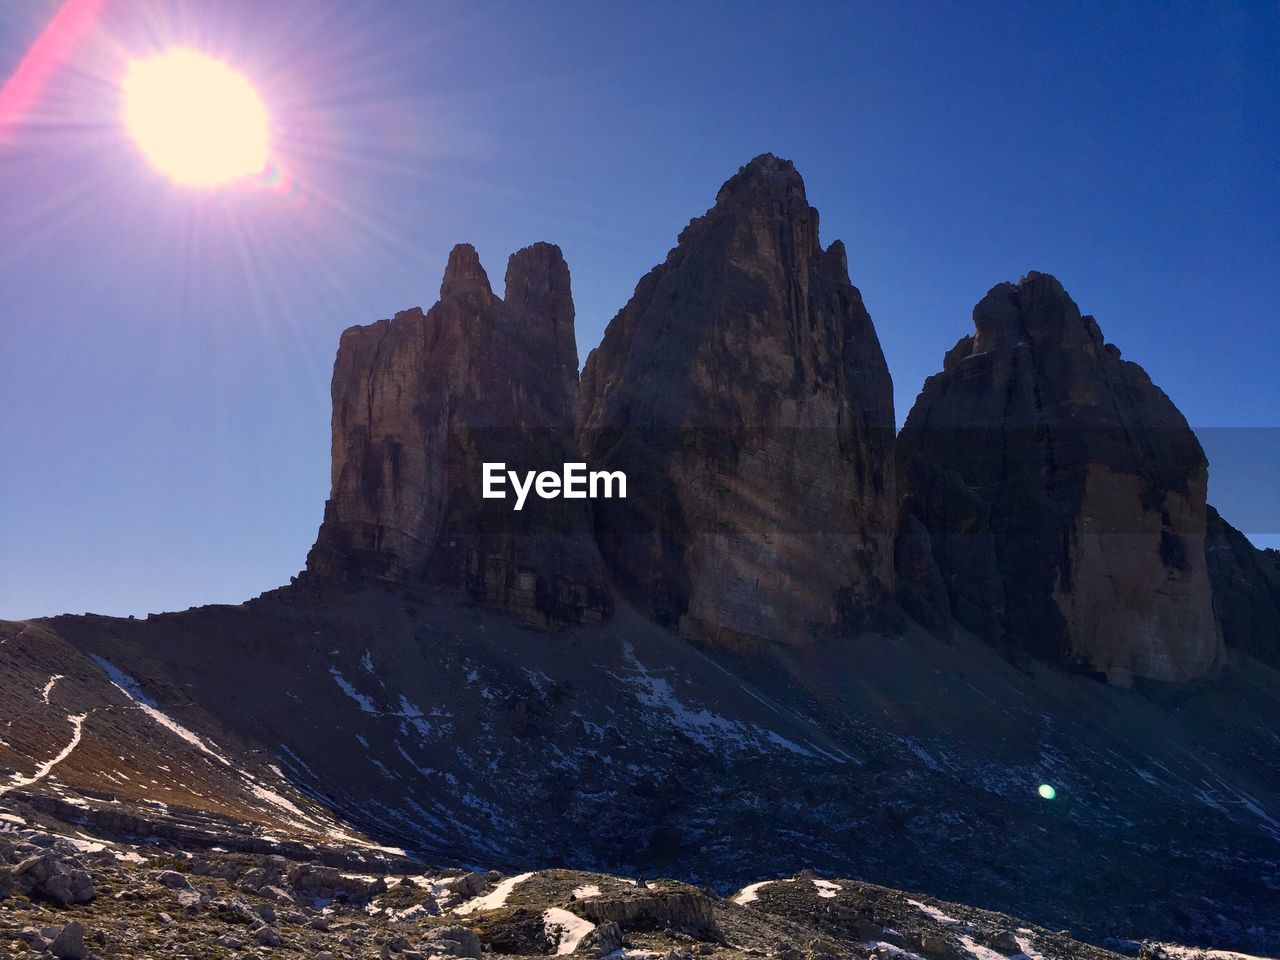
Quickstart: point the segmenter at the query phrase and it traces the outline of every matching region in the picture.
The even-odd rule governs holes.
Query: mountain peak
[[[1078,307],[1059,280],[1051,274],[1030,271],[1015,283],[1003,282],[993,287],[975,306],[972,314],[974,326],[973,353],[980,354],[1001,346],[1048,343],[1063,347],[1102,347],[1101,334],[1093,318],[1082,316]]]
[[[1125,363],[1053,275],[1030,272],[1017,282],[995,285],[973,309],[974,331],[946,355],[942,372],[928,380],[897,441],[906,505],[932,537],[932,552],[952,595],[939,605],[981,636],[1125,685],[1137,678],[1179,683],[1205,676],[1218,667],[1222,645],[1205,560],[1207,461],[1181,413],[1136,364]]]
[[[474,246],[468,243],[459,243],[451,250],[440,289],[440,297],[442,301],[462,298],[469,296],[479,295],[485,298],[492,297],[492,292],[487,274],[482,265]]]
[[[504,301],[511,307],[516,308],[531,301],[544,302],[548,300],[567,301],[571,310],[573,305],[570,296],[569,271],[561,250],[557,245],[545,242],[538,242],[514,252],[509,259],[504,282]]]
[[[713,208],[684,228],[666,261],[644,277],[583,368],[578,439],[588,462],[627,472],[631,485],[627,501],[594,505],[598,538],[616,581],[638,606],[666,626],[699,642],[744,649],[777,641],[801,646],[834,636],[878,611],[891,583],[894,518],[892,384],[871,319],[848,277],[844,247],[835,243],[824,255],[818,244],[818,215],[805,198],[803,181],[791,162],[766,153],[744,166],[722,186]]]
[[[757,206],[784,197],[791,196],[797,198],[806,206],[804,180],[791,161],[779,158],[770,153],[763,153],[738,169],[736,174],[723,184],[716,197],[716,206]]]
[[[484,463],[525,461],[538,466],[581,461],[571,439],[578,370],[568,269],[559,248],[545,242],[523,249],[510,259],[506,279],[507,303],[495,296],[474,247],[460,243],[451,251],[438,302],[428,311],[354,329],[342,338],[333,376],[331,497],[306,571],[317,583],[383,583],[410,593],[427,589],[457,591],[539,626],[601,621],[610,610],[602,566],[591,536],[587,506],[564,499],[522,513],[480,491]]]

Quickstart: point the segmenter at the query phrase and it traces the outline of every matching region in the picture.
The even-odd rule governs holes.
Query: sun
[[[189,48],[172,48],[149,58],[130,61],[122,86],[124,123],[135,142],[154,167],[177,184],[204,187],[220,185],[260,173],[269,161],[268,118],[265,106],[251,83],[240,73],[218,60]]]

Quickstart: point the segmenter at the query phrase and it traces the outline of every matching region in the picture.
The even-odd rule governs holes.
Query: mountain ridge
[[[1154,939],[1280,951],[1280,929],[1270,911],[1280,853],[1280,663],[1270,631],[1280,599],[1271,564],[1204,503],[1204,453],[1167,397],[1125,363],[1050,275],[994,287],[895,439],[890,374],[838,240],[823,248],[795,165],[765,154],[740,169],[619,313],[578,380],[569,271],[557,247],[538,243],[511,256],[501,299],[471,246],[453,248],[436,305],[344,332],[333,373],[333,486],[317,541],[297,581],[250,601],[135,619],[83,616],[0,623],[0,690],[10,711],[0,738],[0,802],[123,838],[157,837],[179,848],[304,857],[319,848],[388,871],[405,859],[521,870],[564,867],[674,876],[725,891],[805,867],[921,891],[1067,928],[1093,943]],[[628,501],[534,501],[523,512],[479,496],[480,464],[493,458],[527,470],[571,460],[632,471]],[[1191,611],[1148,636],[1119,622],[1166,599]],[[835,955],[866,956],[865,940],[849,940]],[[1053,549],[1009,550],[1026,533]],[[951,960],[994,960],[953,943]],[[1039,339],[1032,363],[1017,338]]]

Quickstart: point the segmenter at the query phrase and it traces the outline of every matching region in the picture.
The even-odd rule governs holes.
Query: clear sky
[[[87,611],[136,614],[242,599],[282,583],[301,568],[328,494],[329,374],[340,330],[434,301],[449,247],[472,241],[496,281],[511,251],[540,239],[559,243],[571,267],[583,357],[648,268],[662,260],[684,223],[710,206],[719,185],[752,156],[768,150],[795,161],[821,214],[823,244],[840,238],[891,365],[900,420],[946,350],[971,329],[971,308],[991,286],[1034,269],[1054,273],[1128,358],[1141,362],[1199,430],[1212,459],[1212,499],[1259,543],[1280,544],[1280,67],[1277,4],[1001,3],[401,3],[75,0],[51,42],[46,29],[64,4],[32,2],[0,6],[0,78],[21,74],[0,96],[0,617]],[[283,177],[222,188],[176,187],[151,166],[122,127],[119,86],[128,62],[178,43],[214,54],[245,74],[262,93]]]

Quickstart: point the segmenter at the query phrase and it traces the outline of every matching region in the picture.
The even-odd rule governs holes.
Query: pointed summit
[[[716,205],[750,205],[769,197],[792,195],[803,201],[805,197],[805,189],[803,179],[791,161],[778,158],[769,152],[758,156],[740,168],[737,173],[722,185],[716,197]]]
[[[574,329],[575,311],[570,289],[570,272],[559,246],[541,242],[517,251],[509,260],[505,278],[504,300],[511,322],[519,326],[530,347],[531,353],[546,360],[547,366],[545,373],[548,385],[560,384],[559,404],[554,413],[560,422],[572,422],[579,384],[577,347]]]
[[[972,339],[973,353],[980,353],[1019,342],[1030,345],[1053,343],[1065,349],[1101,350],[1105,343],[1093,317],[1083,316],[1061,283],[1052,275],[1031,271],[1016,284],[1006,282],[996,285],[973,309],[974,335]]]
[[[440,300],[454,300],[474,296],[486,300],[493,297],[488,277],[473,246],[467,243],[461,243],[454,246],[449,256],[440,290]]]
[[[841,632],[880,607],[892,583],[892,532],[896,526],[892,448],[894,424],[891,381],[871,320],[848,276],[844,247],[820,248],[817,212],[808,205],[802,179],[791,163],[765,153],[740,169],[718,192],[716,205],[687,226],[665,261],[644,277],[583,368],[578,438],[590,465],[628,473],[628,500],[596,503],[597,536],[621,590],[660,622],[700,642],[729,646],[764,642],[803,643]]]

